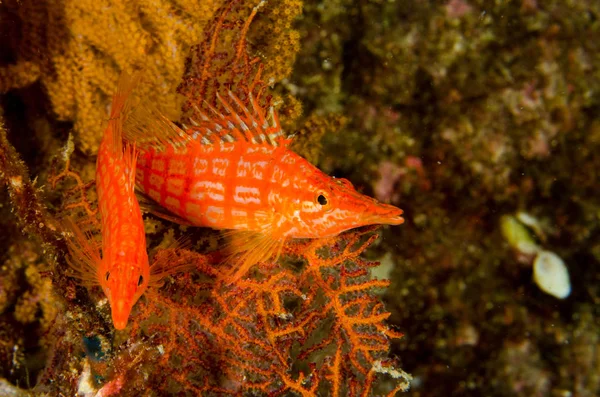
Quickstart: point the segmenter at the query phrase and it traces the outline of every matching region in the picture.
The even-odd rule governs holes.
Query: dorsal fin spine
[[[199,106],[194,105],[194,109],[196,113],[200,116],[203,121],[210,121],[210,120],[206,114],[199,108],[197,107]]]
[[[106,138],[110,140],[110,147],[114,155],[122,159],[123,153],[123,123],[129,113],[131,105],[131,94],[138,84],[141,76],[140,72],[130,75],[123,71],[118,79],[117,88],[112,98],[109,122],[109,128],[106,129],[105,134]]]
[[[217,98],[217,99],[225,109],[226,110],[228,114],[233,114],[235,113],[231,107],[223,97],[218,93],[216,94]]]
[[[243,120],[241,118],[238,114],[234,112],[233,114],[233,118],[234,117],[237,124],[241,126],[241,124],[244,124]]]
[[[208,107],[210,111],[214,113],[214,114],[222,119],[225,119],[225,116],[219,111],[211,105],[208,102],[204,101],[204,104]]]
[[[279,128],[279,121],[277,113],[275,112],[273,107],[270,107],[269,110],[269,115],[271,118],[273,122],[272,128]]]
[[[209,140],[211,144],[217,144],[219,141],[218,136],[215,134],[207,134],[209,135],[204,135],[205,138]]]
[[[225,110],[227,111],[228,115],[232,116],[235,121],[242,129],[244,133],[241,133],[231,121],[227,119],[227,125],[233,137],[238,140],[243,139],[252,142],[253,137],[248,128],[240,116],[233,108],[221,95],[217,93],[217,98]]]
[[[235,103],[243,112],[246,118],[252,122],[253,124],[256,122],[253,115],[252,114],[239,98],[231,91],[229,91],[229,96]]]
[[[278,138],[283,136],[276,111],[273,106],[263,109],[252,92],[247,93],[248,106],[229,89],[228,98],[216,92],[217,105],[212,105],[206,101],[203,102],[205,110],[209,110],[210,117],[195,104],[194,109],[197,119],[189,118],[194,125],[190,130],[186,128],[188,137],[203,144],[216,144],[220,142],[227,142],[244,141],[256,144],[269,144],[273,146],[278,146],[279,142]],[[198,124],[198,117],[201,121]]]
[[[264,123],[265,121],[264,116],[260,109],[260,107],[256,101],[256,100],[251,93],[250,96],[250,102],[254,112],[260,118],[257,120],[257,124],[262,124],[264,127]]]

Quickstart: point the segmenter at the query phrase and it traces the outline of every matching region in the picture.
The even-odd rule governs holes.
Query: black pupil
[[[317,200],[319,204],[324,206],[325,205],[328,203],[327,198],[323,195],[322,194],[318,196]]]
[[[140,286],[143,282],[143,276],[140,275],[138,282],[138,286]]]

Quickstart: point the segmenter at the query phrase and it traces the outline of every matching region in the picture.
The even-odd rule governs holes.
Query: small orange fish
[[[114,327],[119,330],[126,327],[132,307],[148,287],[151,278],[150,269],[146,248],[146,242],[142,217],[138,202],[134,194],[136,160],[138,153],[133,144],[122,144],[122,125],[128,111],[130,94],[137,79],[122,75],[117,90],[113,97],[110,119],[101,143],[96,163],[96,186],[101,217],[102,237],[102,258],[90,236],[85,236],[72,221],[70,225],[75,237],[68,242],[71,255],[69,262],[77,272],[77,276],[87,285],[100,285],[110,304]]]
[[[279,255],[285,241],[294,238],[319,238],[332,236],[349,229],[371,224],[384,224],[397,225],[403,223],[402,210],[358,193],[349,181],[330,177],[288,148],[290,140],[284,138],[274,108],[262,109],[250,94],[249,99],[251,110],[230,91],[230,102],[218,95],[223,112],[211,107],[214,116],[210,117],[198,108],[195,126],[184,131],[164,117],[150,105],[140,106],[127,121],[124,127],[125,139],[137,142],[141,152],[137,162],[136,183],[143,194],[163,208],[150,204],[151,212],[177,223],[228,230],[230,255],[242,253],[241,264],[232,280],[239,279],[253,264]]]

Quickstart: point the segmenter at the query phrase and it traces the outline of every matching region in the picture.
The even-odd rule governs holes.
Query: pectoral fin
[[[241,279],[251,268],[255,264],[269,260],[277,260],[285,242],[285,238],[275,238],[272,234],[268,233],[245,231],[229,231],[224,233],[225,237],[229,240],[225,248],[228,263],[234,264],[234,270],[231,274],[227,276],[227,280],[230,284]]]
[[[97,275],[97,270],[101,263],[101,258],[97,245],[94,241],[91,233],[84,233],[71,218],[65,218],[61,224],[67,244],[69,255],[66,259],[69,266],[74,273],[73,277],[77,279],[81,285],[87,286],[100,285]]]
[[[198,260],[203,259],[204,256],[191,251],[192,244],[188,237],[183,236],[178,239],[171,242],[164,247],[160,247],[153,257],[150,267],[150,277],[149,286],[154,287],[160,287],[167,276],[180,272],[192,270],[196,267]]]

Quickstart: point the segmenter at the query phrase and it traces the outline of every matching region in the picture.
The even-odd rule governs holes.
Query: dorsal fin
[[[228,94],[229,100],[217,93],[217,100],[222,112],[206,102],[204,104],[211,114],[207,114],[197,107],[194,107],[195,118],[191,117],[189,121],[193,124],[188,131],[192,137],[204,144],[213,144],[217,142],[231,142],[243,140],[253,143],[264,143],[276,146],[289,143],[281,128],[277,114],[272,106],[268,108],[267,112],[261,108],[251,93],[247,96],[251,106],[251,110],[230,90]]]

